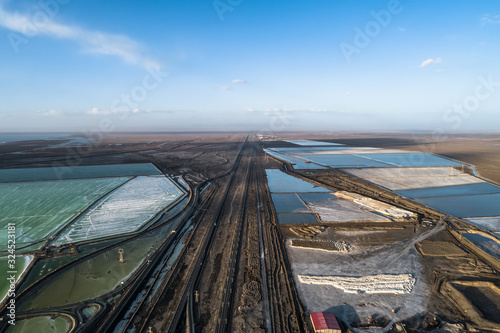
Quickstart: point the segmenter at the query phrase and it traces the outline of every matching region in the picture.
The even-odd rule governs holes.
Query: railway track
[[[248,164],[247,174],[245,178],[244,193],[243,200],[239,209],[236,228],[232,242],[228,274],[225,283],[223,296],[218,316],[220,320],[217,323],[215,331],[219,333],[227,332],[231,332],[233,308],[237,279],[240,263],[240,257],[242,241],[242,232],[247,210],[247,200],[249,193],[250,169],[254,167],[252,164],[255,158],[255,153],[254,150]]]
[[[254,163],[254,178],[256,191],[255,192],[257,207],[258,230],[259,238],[259,254],[261,270],[262,288],[263,310],[264,321],[265,327],[265,331],[268,333],[272,332],[272,325],[270,308],[269,303],[269,299],[268,280],[266,266],[266,260],[264,240],[262,215],[262,211],[260,197],[260,191],[257,160],[255,158]]]
[[[153,315],[158,308],[158,304],[164,291],[168,289],[178,272],[177,272],[179,260],[185,252],[186,246],[183,251],[175,263],[171,270],[172,272],[169,279],[161,284],[160,289],[151,300],[146,297],[139,300],[139,307],[147,308],[147,313],[145,314],[138,309],[134,311],[134,313],[131,318],[127,320],[126,329],[121,330],[121,332],[125,332],[127,328],[132,327],[135,319],[136,321],[139,316],[145,320],[139,320],[140,322],[139,327],[133,327],[138,332],[144,331],[150,322]],[[208,184],[213,182],[218,179],[226,176],[235,170],[245,144],[246,140],[245,140],[240,149],[239,154],[231,170],[210,179],[206,180],[199,184],[197,186],[192,192],[196,198],[194,199],[187,216],[193,216],[193,211],[196,207],[196,203],[201,192],[205,189]],[[206,201],[206,205],[197,211],[202,213],[203,215],[199,217],[194,217],[198,220],[201,220],[207,209],[210,202]],[[114,324],[116,326],[118,319],[122,317],[119,314],[112,324],[105,327],[103,331],[110,331]],[[153,287],[159,278],[159,274],[158,276],[153,276]],[[145,281],[150,281],[145,277],[140,279],[145,285]],[[134,293],[136,297],[139,289],[137,287]],[[130,304],[132,296],[125,304]],[[164,262],[165,266],[169,258],[166,258]],[[152,290],[148,287],[146,293],[148,293]],[[124,315],[123,309],[119,312]],[[215,191],[211,194],[215,194]],[[154,272],[150,272],[151,275]]]
[[[191,304],[191,309],[193,308],[192,301],[193,294],[198,283],[201,277],[207,257],[213,241],[215,233],[217,229],[217,224],[222,215],[224,206],[227,200],[230,188],[234,179],[235,173],[238,167],[245,147],[248,139],[248,136],[242,144],[234,164],[229,173],[224,174],[216,177],[220,178],[230,173],[231,175],[226,186],[222,199],[205,235],[203,243],[196,253],[196,259],[189,273],[189,278],[182,292],[181,299],[175,310],[174,315],[165,332],[175,332],[180,320],[186,309],[186,305]],[[193,327],[194,323],[188,323],[188,327]],[[154,308],[152,312],[153,314],[155,309]]]

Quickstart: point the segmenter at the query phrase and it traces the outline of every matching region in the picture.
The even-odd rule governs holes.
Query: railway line
[[[255,151],[252,149],[252,155],[250,158],[247,169],[247,173],[245,178],[244,193],[243,199],[238,214],[236,229],[233,236],[230,259],[229,262],[229,273],[226,278],[221,306],[218,317],[220,319],[217,324],[215,331],[220,333],[227,332],[231,332],[233,307],[237,280],[237,276],[240,264],[240,258],[242,242],[242,232],[247,210],[247,200],[249,193],[250,169],[254,167],[252,162],[255,160]]]
[[[208,253],[213,241],[218,222],[222,214],[224,206],[227,200],[228,196],[233,180],[244,150],[248,137],[242,144],[237,157],[233,166],[229,172],[218,176],[209,181],[213,181],[218,178],[231,174],[227,184],[223,195],[216,212],[203,238],[204,239],[202,245],[197,249],[196,258],[188,274],[189,278],[183,289],[181,298],[176,307],[173,317],[166,330],[168,332],[175,332],[179,323],[181,318],[185,313],[187,305],[191,304],[191,315],[193,306],[192,298],[201,277]],[[188,324],[193,330],[194,323]],[[150,312],[153,314],[157,306]]]
[[[257,207],[258,230],[259,240],[259,255],[261,271],[262,287],[263,313],[264,319],[264,323],[265,331],[268,333],[272,332],[272,326],[270,309],[269,302],[269,293],[267,281],[268,281],[266,266],[266,248],[264,244],[263,225],[262,216],[262,211],[260,197],[260,188],[259,184],[258,169],[257,160],[255,157],[254,164],[254,179],[256,191],[255,192]]]

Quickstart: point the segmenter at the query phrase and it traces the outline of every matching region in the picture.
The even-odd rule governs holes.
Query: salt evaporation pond
[[[121,177],[127,177],[153,175],[163,175],[153,164],[147,163],[141,163],[139,164],[98,165],[90,166],[62,167],[33,168],[15,169],[6,169],[0,170],[0,182],[22,182],[48,180],[60,180],[73,179],[96,178]]]
[[[470,217],[487,217],[500,216],[500,193],[495,194],[478,195],[468,196],[441,197],[416,199],[416,201],[442,212],[461,218]]]
[[[0,257],[0,269],[8,276],[6,272],[11,271],[15,271],[16,283],[20,277],[25,271],[33,258],[32,256],[15,256],[15,269],[9,269],[9,257],[5,257]],[[10,282],[5,278],[0,279],[0,303],[7,297],[8,292],[10,288]]]
[[[318,147],[298,148],[283,147],[279,148],[271,148],[267,150],[269,150],[289,155],[300,155],[317,154],[334,153],[332,152],[343,151],[353,149],[352,147]]]
[[[449,167],[429,167],[409,168],[411,167],[399,168],[375,168],[353,169],[345,169],[344,171],[366,180],[394,191],[415,189],[418,188],[424,188],[448,186],[479,183],[484,182],[480,179]]]
[[[500,216],[495,216],[497,217],[476,218],[470,218],[466,219],[466,221],[492,231],[496,231],[500,232]]]
[[[283,161],[289,162],[293,167],[295,169],[326,169],[326,167],[322,166],[297,158],[278,153],[271,151],[265,149],[264,151],[268,154],[277,158]]]
[[[278,170],[270,169],[266,171],[273,204],[278,215],[278,222],[281,224],[295,224],[318,223],[319,221],[313,213],[318,214],[322,222],[368,221],[390,221],[389,219],[369,211],[360,205],[352,201],[341,198],[339,198],[326,189],[288,175]]]
[[[463,236],[484,251],[489,254],[499,259],[500,259],[500,245],[499,241],[481,234],[471,233],[465,233],[461,235]]]
[[[289,155],[295,155],[336,154],[348,154],[352,155],[369,154],[394,154],[411,153],[408,151],[392,149],[385,149],[369,147],[343,147],[315,147],[293,148],[269,148],[269,150]]]
[[[390,154],[392,153],[380,154],[374,153],[372,154],[362,154],[356,155],[362,157],[376,160],[380,162],[390,164],[394,166],[405,167],[422,167],[445,166],[461,166],[462,164],[437,156],[424,153],[398,153]]]
[[[337,198],[334,194],[330,193],[301,193],[298,195],[302,198],[301,199],[308,203],[320,203],[327,202],[332,199],[336,199]]]
[[[361,157],[348,154],[335,154],[329,155],[323,154],[321,155],[315,155],[307,156],[308,161],[309,160],[316,163],[334,168],[369,167],[391,167],[392,165],[369,159]],[[301,158],[306,158],[302,154]]]
[[[487,183],[478,183],[474,184],[458,185],[449,186],[435,187],[407,190],[396,191],[396,193],[409,198],[443,197],[450,196],[469,195],[492,194],[496,193],[500,193],[500,187]]]
[[[170,204],[180,197],[184,193],[171,181],[165,177],[155,177],[141,176],[133,179],[99,201],[84,214],[80,216],[59,235],[53,243],[53,245],[59,245],[67,243],[71,243],[114,235],[118,232],[123,233],[132,232],[138,229]]]
[[[41,309],[78,303],[101,296],[115,289],[128,280],[131,276],[150,255],[155,248],[169,235],[182,216],[179,216],[176,220],[152,232],[142,236],[119,246],[124,250],[124,263],[119,263],[118,247],[116,247],[80,263],[76,266],[56,277],[47,285],[43,287],[21,305],[20,311],[32,309]]]
[[[9,142],[32,141],[37,140],[35,141],[42,140],[64,140],[72,138],[74,136],[70,133],[0,133],[0,144],[3,144]]]
[[[303,192],[330,192],[330,190],[323,188],[302,180],[289,175],[277,169],[266,169],[266,173],[267,177],[268,185],[271,193],[281,193],[286,192],[290,193]]]
[[[425,153],[398,152],[397,150],[378,149],[367,147],[315,147],[313,148],[272,148],[265,151],[270,154],[273,151],[279,154],[285,154],[289,157],[280,156],[275,156],[282,159],[296,158],[299,157],[324,166],[328,166],[334,168],[348,168],[387,167],[422,167],[445,166],[459,166],[463,165],[445,158]]]
[[[322,222],[337,222],[360,221],[378,221],[391,222],[387,218],[369,211],[361,205],[353,201],[342,198],[338,198],[336,195],[329,193],[299,193],[299,195],[311,211],[319,215]]]
[[[311,224],[318,223],[318,221],[315,216],[314,214],[277,214],[278,222],[280,224]]]
[[[73,328],[73,324],[67,319],[67,315],[63,316],[40,315],[38,316],[26,319],[17,319],[15,325],[9,325],[5,333],[18,333],[41,332],[45,333],[51,332],[64,333],[68,332]]]
[[[128,180],[128,178],[118,177],[116,178],[81,179],[75,179],[60,181],[43,181],[8,183],[0,183],[0,236],[7,240],[7,223],[16,223],[16,244],[19,251],[26,252],[21,247],[44,240],[76,216],[95,201],[108,192],[118,187]],[[8,243],[4,242],[0,244],[0,251],[6,251]]]
[[[326,142],[310,140],[282,140],[286,142],[287,142],[301,146],[343,146],[343,144]]]
[[[295,193],[272,193],[271,195],[274,206],[277,213],[289,213],[310,212],[306,205],[305,205]]]

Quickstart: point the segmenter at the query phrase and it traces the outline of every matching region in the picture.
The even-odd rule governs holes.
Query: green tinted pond
[[[0,182],[26,182],[31,181],[54,180],[79,179],[90,178],[125,177],[152,175],[159,175],[163,174],[152,164],[148,163],[140,163],[138,164],[101,165],[87,166],[62,167],[57,166],[53,167],[39,168],[7,169],[0,170]]]
[[[51,316],[39,316],[31,318],[28,319],[16,320],[16,325],[14,326],[10,325],[6,331],[8,333],[36,333],[40,332],[45,333],[53,332],[58,333],[63,333],[68,332],[72,329],[72,325],[69,320],[64,317],[60,316],[54,318]]]
[[[76,216],[83,210],[103,195],[124,183],[129,178],[103,178],[101,179],[93,179],[15,183],[0,183],[0,241],[0,251],[7,251],[7,226],[11,223],[16,225],[16,247],[18,252],[24,252],[21,247],[46,238]]]
[[[21,305],[20,310],[25,311],[31,309],[42,309],[51,307],[77,303],[104,295],[120,286],[121,282],[125,282],[140,266],[151,254],[151,250],[156,248],[169,234],[178,221],[173,222],[166,225],[149,234],[147,234],[119,246],[124,250],[124,262],[119,264],[119,257],[118,248],[114,248],[85,261],[72,268],[68,271],[57,277],[49,284],[44,287]]]
[[[0,257],[0,269],[4,278],[0,279],[0,300],[2,300],[6,297],[8,292],[10,288],[10,282],[6,279],[12,274],[7,272],[11,271],[16,272],[11,275],[16,275],[16,281],[17,281],[28,265],[33,258],[29,256],[16,256],[15,263],[15,267],[13,270],[10,266],[9,259],[8,257]]]

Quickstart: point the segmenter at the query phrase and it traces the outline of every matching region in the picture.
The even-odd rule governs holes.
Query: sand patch
[[[326,228],[327,227],[317,226],[312,226],[310,227],[298,227],[290,228],[290,231],[297,235],[297,236],[305,238],[312,238],[317,235],[323,232]]]
[[[427,256],[437,256],[454,257],[465,256],[468,254],[452,242],[444,241],[429,241],[425,240],[416,244],[417,248],[422,255]]]

